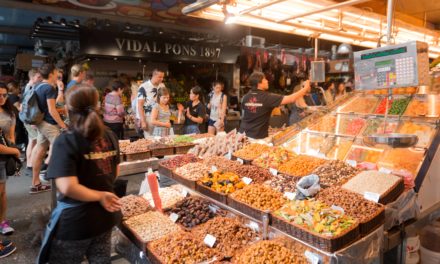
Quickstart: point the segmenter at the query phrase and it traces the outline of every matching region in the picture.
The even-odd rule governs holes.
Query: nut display
[[[180,155],[176,157],[163,161],[162,160],[159,164],[171,170],[173,170],[184,165],[188,163],[201,161],[200,160],[200,159],[195,156],[191,154],[183,154],[185,155]]]
[[[252,182],[257,183],[262,183],[272,178],[272,174],[266,169],[261,168],[253,165],[243,165],[236,169],[234,172],[235,173],[241,177],[246,177],[252,179]]]
[[[321,118],[318,123],[316,123],[310,127],[310,130],[324,132],[333,133],[335,132],[336,124],[336,117],[332,115],[328,116],[324,117],[326,118]]]
[[[299,180],[301,178],[289,176],[284,174],[278,174],[273,176],[270,180],[265,182],[265,186],[266,185],[277,191],[282,193],[289,192],[294,193],[296,190],[296,184]]]
[[[279,166],[278,170],[283,173],[286,174],[300,177],[308,175],[315,169],[319,166],[325,163],[325,160],[309,156],[304,155],[300,155],[284,163],[280,166]]]
[[[183,263],[188,264],[193,264],[211,260],[215,258],[221,259],[219,251],[213,248],[210,248],[194,237],[191,233],[181,231],[166,236],[150,243],[149,247],[162,262],[162,263],[171,264]]]
[[[217,171],[215,172],[210,172],[206,173],[204,177],[199,181],[199,183],[217,192],[223,193],[227,194],[232,193],[239,189],[242,189],[245,185],[240,176],[234,173],[230,172],[224,172]]]
[[[333,205],[341,207],[347,215],[351,216],[357,219],[361,223],[365,223],[369,221],[377,215],[383,209],[383,205],[364,199],[362,195],[352,192],[343,189],[339,187],[332,187],[319,192],[316,199],[328,205]]]
[[[178,167],[175,171],[175,173],[184,178],[194,181],[200,180],[206,173],[207,172],[211,170],[211,168],[207,165],[201,162],[197,162],[195,163],[189,163],[180,167]]]
[[[237,191],[231,195],[232,198],[239,201],[247,204],[255,208],[262,210],[277,210],[287,201],[283,198],[283,194],[272,189],[264,185],[258,184],[249,185],[242,189]]]
[[[418,168],[424,156],[424,151],[421,151],[410,148],[397,148],[395,149],[390,149],[386,151],[383,157],[379,162],[379,165],[386,168],[398,170],[405,170],[411,173],[415,176],[417,174]]]
[[[159,195],[161,199],[162,204],[162,208],[168,208],[172,206],[185,198],[183,195],[182,191],[177,188],[173,186],[169,187],[161,188],[159,190]],[[149,204],[153,207],[154,207],[154,202],[152,196],[150,192],[146,192],[143,196],[145,200],[147,200]]]
[[[220,217],[216,217],[213,219],[208,221],[208,222],[193,229],[193,233],[199,240],[203,241],[204,237],[209,234],[215,237],[216,241],[214,247],[221,252],[227,257],[232,257],[245,246],[252,242],[256,240],[257,234],[249,228],[243,225],[239,220],[235,218]]]
[[[119,146],[120,148],[121,153],[129,154],[138,153],[147,152],[150,150],[149,147],[153,142],[152,140],[146,139],[139,139],[139,140],[132,142],[129,143],[125,142]]]
[[[233,153],[233,155],[239,158],[247,160],[253,160],[260,156],[262,153],[267,151],[271,148],[270,147],[266,145],[253,143],[248,145],[237,151]]]
[[[203,163],[207,165],[211,168],[211,166],[216,166],[218,170],[225,171],[236,171],[241,165],[237,161],[233,161],[229,160],[222,156],[210,156],[212,157],[208,157],[203,160]]]
[[[341,187],[345,188],[344,189],[358,193],[362,195],[366,192],[377,193],[382,197],[389,191],[397,185],[403,179],[399,177],[391,174],[387,174],[376,171],[363,171],[351,179]]]
[[[131,229],[145,242],[153,241],[173,232],[180,231],[179,227],[170,220],[169,217],[158,212],[154,211],[151,211],[146,213],[135,216],[130,218],[124,222],[127,226]]]
[[[167,144],[160,142],[155,142],[151,144],[147,147],[151,150],[162,149],[166,148],[170,148],[169,144]]]
[[[276,241],[260,241],[244,249],[244,250],[241,254],[237,254],[233,262],[235,264],[277,264],[286,263],[305,264],[309,263],[305,258],[303,253],[296,253],[290,250],[281,243]]]
[[[131,195],[127,195],[129,196],[125,196],[120,199],[121,207],[121,211],[124,218],[125,219],[141,214],[142,214],[150,210],[149,204],[146,200],[139,196]]]
[[[271,168],[278,169],[279,166],[284,163],[292,159],[295,155],[293,152],[289,151],[284,148],[280,147],[275,147],[277,148],[271,148],[269,151],[265,152],[258,158],[253,161],[253,164],[264,168]]]
[[[191,228],[195,226],[206,222],[216,215],[210,210],[209,206],[209,202],[200,198],[192,197],[188,197],[183,200],[177,203],[171,208],[167,211],[169,214],[174,213],[178,215],[177,223],[179,223],[188,228]]]
[[[430,142],[432,137],[435,130],[430,125],[422,123],[416,123],[408,121],[402,124],[398,131],[403,134],[412,134],[417,135],[419,140],[418,141],[417,146],[423,147],[427,147]]]
[[[407,106],[411,99],[409,98],[399,98],[401,99],[397,99],[393,100],[393,101],[390,108],[388,112],[388,114],[393,115],[399,115],[403,114]]]
[[[200,143],[187,152],[203,158],[211,156],[222,156],[228,153],[229,151],[234,152],[240,149],[248,143],[248,139],[244,134],[238,133],[234,130],[225,135],[217,135],[211,138],[207,138],[202,142],[198,142]]]
[[[290,223],[301,227],[307,230],[325,237],[331,238],[339,236],[347,232],[358,223],[356,220],[344,214],[340,211],[331,208],[322,202],[311,199],[309,200],[295,200],[287,203],[274,214]]]
[[[360,170],[349,165],[342,161],[338,160],[331,160],[320,166],[313,171],[313,173],[319,176],[321,185],[328,186],[341,185],[354,176],[361,171]]]

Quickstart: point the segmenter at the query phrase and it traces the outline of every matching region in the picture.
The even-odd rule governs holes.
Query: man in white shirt
[[[152,78],[142,84],[139,88],[137,95],[136,123],[139,124],[140,129],[143,131],[144,138],[145,137],[151,136],[153,127],[151,123],[150,117],[153,105],[156,103],[157,92],[159,88],[165,87],[166,86],[162,83],[164,78],[164,71],[156,69],[154,69],[152,74]]]

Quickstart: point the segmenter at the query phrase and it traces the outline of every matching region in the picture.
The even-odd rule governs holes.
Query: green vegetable
[[[410,98],[401,98],[403,99],[398,99],[394,100],[389,110],[388,114],[395,115],[402,115],[405,110],[407,106],[410,101]]]

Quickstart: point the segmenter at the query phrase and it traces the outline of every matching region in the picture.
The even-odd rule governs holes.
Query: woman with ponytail
[[[97,112],[98,96],[96,89],[80,85],[70,89],[66,97],[66,105],[71,125],[68,130],[60,135],[53,144],[53,156],[48,169],[48,178],[55,180],[59,193],[57,206],[53,212],[39,256],[38,263],[81,263],[86,257],[89,263],[110,263],[111,243],[111,229],[121,220],[119,199],[113,192],[119,158],[118,142],[115,135],[105,127]]]

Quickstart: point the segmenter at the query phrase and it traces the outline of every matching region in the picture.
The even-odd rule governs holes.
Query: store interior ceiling
[[[38,45],[42,45],[49,50],[56,47],[60,42],[75,38],[77,31],[74,26],[77,21],[83,26],[101,27],[108,23],[113,27],[117,27],[133,34],[141,34],[147,36],[153,36],[166,35],[174,38],[215,43],[221,43],[227,45],[240,45],[244,36],[250,33],[249,28],[232,25],[225,25],[220,22],[204,21],[194,17],[189,19],[198,19],[197,23],[205,25],[205,27],[178,25],[167,20],[159,21],[147,21],[138,17],[130,17],[119,14],[107,15],[91,11],[70,9],[63,6],[44,5],[45,1],[33,0],[19,0],[15,1],[3,0],[0,4],[0,64],[11,63],[18,52],[33,52]],[[437,32],[440,27],[440,1],[434,0],[395,0],[395,19],[420,27],[424,27]],[[387,0],[371,0],[355,6],[369,12],[386,15]],[[58,25],[49,25],[45,36],[35,31],[35,24],[40,19],[46,20],[49,16],[51,20],[58,22]],[[169,6],[170,10],[182,7],[195,1],[181,1],[175,1],[177,6]],[[271,36],[271,34],[259,29],[252,29],[251,34],[256,36],[261,35]],[[154,1],[138,1],[144,5],[139,4],[138,8],[144,8],[145,3],[151,2],[152,6]],[[60,26],[59,22],[65,20],[71,27]],[[326,1],[329,3],[346,2],[342,0]],[[303,40],[297,43],[307,45],[309,42]],[[275,44],[277,39],[273,40],[267,44]],[[272,0],[262,0],[259,2],[274,1]],[[212,27],[211,23],[215,23],[216,27]],[[37,33],[32,39],[33,33]],[[113,2],[122,2],[117,0]]]

